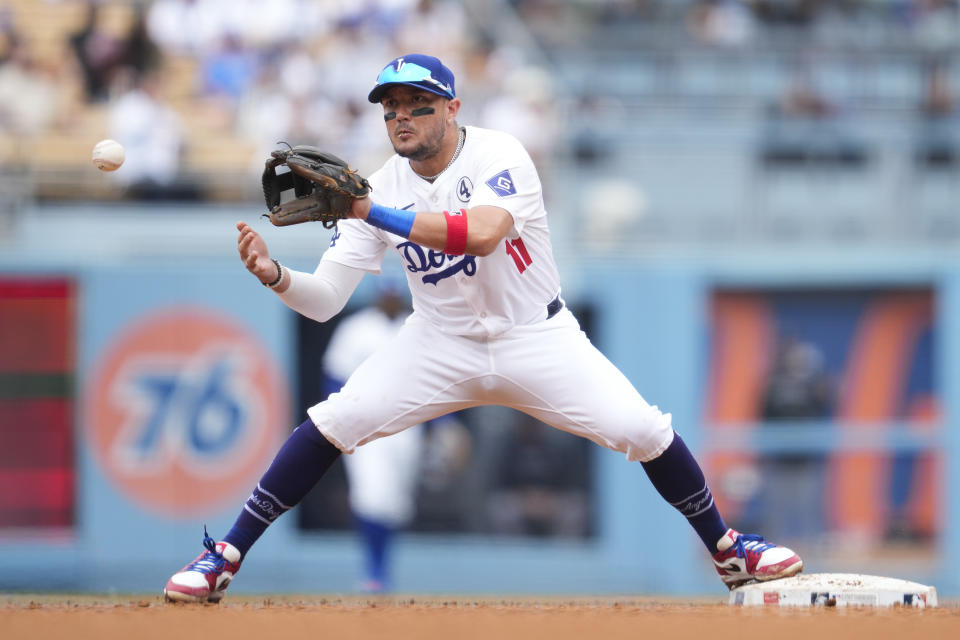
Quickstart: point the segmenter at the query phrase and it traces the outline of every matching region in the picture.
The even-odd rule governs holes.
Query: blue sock
[[[653,485],[664,499],[672,505],[686,517],[711,554],[717,553],[716,544],[728,530],[715,504],[701,468],[679,435],[675,434],[672,442],[660,456],[652,460],[641,463]]]
[[[223,539],[238,549],[243,557],[273,521],[303,499],[340,455],[340,451],[321,434],[309,419],[297,427],[282,446],[268,469],[248,499],[231,529]]]
[[[394,534],[394,528],[379,522],[358,516],[355,516],[357,527],[363,540],[366,554],[366,564],[368,578],[379,582],[386,588],[388,581],[387,563],[389,547]]]

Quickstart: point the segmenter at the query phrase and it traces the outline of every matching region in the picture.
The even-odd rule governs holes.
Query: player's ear
[[[459,98],[454,98],[447,101],[445,106],[448,119],[455,119],[459,111],[461,106],[461,102]]]

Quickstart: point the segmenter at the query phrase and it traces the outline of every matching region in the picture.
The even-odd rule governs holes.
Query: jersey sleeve
[[[505,209],[512,215],[517,233],[522,233],[524,226],[533,219],[544,215],[542,203],[542,188],[539,176],[530,156],[519,142],[511,136],[504,135],[501,144],[487,146],[491,151],[479,159],[477,174],[478,182],[470,203],[471,207],[488,205]]]
[[[350,267],[361,269],[379,275],[387,244],[385,240],[375,228],[360,220],[348,219],[339,222],[327,248],[320,261],[332,261]]]

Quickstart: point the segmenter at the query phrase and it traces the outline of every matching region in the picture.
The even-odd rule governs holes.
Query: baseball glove
[[[267,215],[274,226],[285,226],[318,220],[326,228],[331,228],[348,215],[354,199],[365,197],[372,190],[367,180],[361,177],[342,160],[334,155],[306,145],[299,145],[287,149],[275,150],[266,161],[262,179],[264,196],[269,211]],[[293,188],[295,198],[281,205],[281,193]],[[276,169],[285,164],[291,171],[278,174]]]

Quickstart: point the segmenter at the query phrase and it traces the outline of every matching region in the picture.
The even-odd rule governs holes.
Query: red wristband
[[[448,211],[443,211],[447,224],[447,235],[446,244],[444,248],[444,253],[451,255],[464,255],[467,243],[467,213],[465,209],[462,209],[458,212],[452,213]]]

